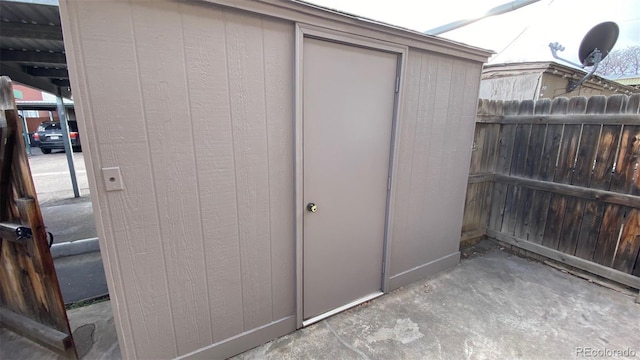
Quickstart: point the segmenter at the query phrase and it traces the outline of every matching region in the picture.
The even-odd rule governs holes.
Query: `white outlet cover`
[[[102,172],[106,191],[116,191],[123,190],[123,183],[121,173],[119,167],[111,167],[109,168],[102,168]]]

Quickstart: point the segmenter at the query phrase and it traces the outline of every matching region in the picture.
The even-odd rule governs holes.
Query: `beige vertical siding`
[[[477,97],[480,79],[481,64],[475,63],[418,50],[410,49],[407,63],[401,117],[398,123],[397,148],[398,153],[394,186],[395,198],[393,214],[390,267],[390,276],[394,277],[457,252],[461,226],[466,182],[464,178],[468,173],[474,127]]]
[[[86,152],[95,213],[121,348],[126,358],[174,358],[217,344],[212,351],[191,355],[207,357],[229,355],[294,329],[296,308],[294,180],[294,68],[295,20],[406,45],[424,45],[424,50],[410,48],[404,72],[396,142],[389,247],[391,287],[396,287],[425,274],[456,263],[471,150],[482,53],[436,39],[423,41],[411,33],[405,38],[373,31],[370,23],[339,22],[332,13],[322,17],[287,8],[300,4],[238,1],[238,5],[286,15],[290,21],[201,2],[166,1],[60,1],[71,78]],[[101,168],[120,167],[125,189],[106,193]],[[441,48],[448,56],[429,51]],[[457,57],[468,54],[475,56],[473,60]]]
[[[112,255],[110,275],[119,288],[111,289],[114,303],[123,303],[127,312],[120,325],[125,336],[121,346],[126,357],[167,358],[184,354],[294,314],[293,155],[293,49],[294,24],[206,5],[172,2],[67,2],[63,4],[76,23],[73,40],[83,62],[75,64],[89,86],[75,95],[80,102],[91,105],[84,113],[86,128],[96,129],[88,134],[93,174],[99,176],[103,167],[120,166],[126,190],[106,193],[98,180],[93,194],[101,220],[100,237]]]

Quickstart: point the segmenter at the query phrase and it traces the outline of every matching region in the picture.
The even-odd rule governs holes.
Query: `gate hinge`
[[[387,190],[391,190],[391,178],[389,175],[388,179]]]
[[[396,77],[395,90],[396,93],[400,92],[399,91],[400,81],[400,77],[398,77],[400,76]]]

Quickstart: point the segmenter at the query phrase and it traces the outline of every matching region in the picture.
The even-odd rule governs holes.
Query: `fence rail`
[[[545,99],[537,101],[478,101],[478,112],[462,233],[462,239],[467,240],[486,235],[539,254],[555,259],[636,288],[640,287],[640,93],[629,97],[624,95],[584,97]]]

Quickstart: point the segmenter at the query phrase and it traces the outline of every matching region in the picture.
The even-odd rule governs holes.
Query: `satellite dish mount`
[[[619,29],[616,23],[612,22],[605,22],[595,26],[586,34],[581,43],[579,50],[579,58],[582,64],[578,64],[559,57],[557,53],[565,49],[562,45],[556,42],[548,44],[553,57],[580,68],[591,67],[591,71],[578,81],[569,80],[566,90],[568,92],[575,90],[594,74],[597,69],[599,64],[609,53],[615,44],[619,34]]]

